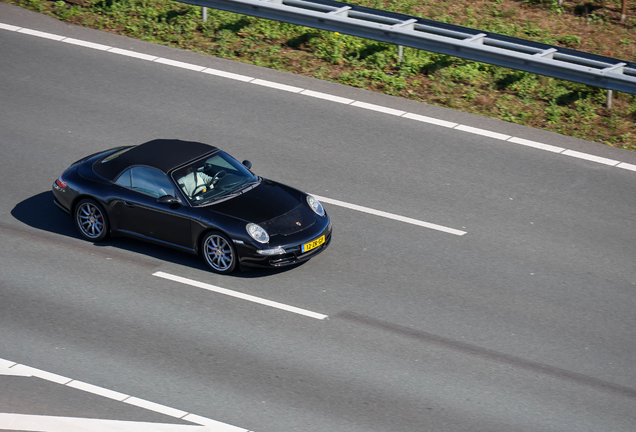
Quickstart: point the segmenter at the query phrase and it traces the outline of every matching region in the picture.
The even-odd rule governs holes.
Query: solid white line
[[[405,113],[402,117],[418,121],[437,125],[445,127],[453,128],[459,125],[453,122],[438,119],[426,116],[410,113]]]
[[[17,31],[22,27],[19,27],[7,24],[0,23],[0,29],[2,29],[10,31]]]
[[[351,105],[357,107],[375,111],[397,116],[402,116],[407,112],[403,111],[394,109],[378,105],[358,101],[354,101]]]
[[[157,58],[153,62],[164,64],[181,68],[195,71],[199,72],[204,71],[205,67],[193,64],[183,62],[164,58]]]
[[[493,138],[501,140],[507,140],[511,138],[511,136],[495,132],[477,128],[469,126],[463,125],[459,125],[454,128],[457,130],[465,131],[466,132],[476,134]]]
[[[11,368],[11,369],[28,374],[33,376],[60,384],[66,384],[72,380],[69,378],[27,366],[18,364]]]
[[[459,236],[466,234],[467,232],[459,230],[406,217],[382,211],[348,203],[341,201],[312,194],[316,198],[320,201],[323,202],[358,211],[378,216],[411,224],[439,231]]]
[[[158,404],[110,390],[41,370],[0,358],[0,374],[5,369],[15,376],[28,377],[32,376],[68,386],[76,389],[130,404],[142,408],[161,413],[188,421],[203,426],[195,429],[204,432],[247,432],[247,430],[190,413]],[[112,420],[86,419],[78,419],[66,417],[32,416],[23,416],[19,414],[10,414],[0,413],[0,430],[7,430],[59,432],[77,431],[104,432],[139,432],[146,431],[150,432],[186,430],[187,425],[166,425],[155,423],[148,423],[149,429],[145,427],[146,423],[140,422],[127,422]],[[79,424],[75,420],[87,420],[88,424]],[[23,421],[36,426],[24,426]],[[184,429],[170,429],[169,426],[180,427]]]
[[[515,137],[511,137],[508,141],[514,143],[543,150],[556,153],[561,153],[566,149],[550,145],[524,139]]]
[[[316,98],[327,100],[334,102],[345,104],[350,104],[354,102],[354,100],[325,93],[318,92],[310,90],[303,90],[300,94]]]
[[[254,80],[255,78],[247,76],[233,73],[214,69],[206,68],[201,72],[213,75],[223,77],[240,81],[247,82]]]
[[[21,29],[17,32],[30,35],[44,38],[59,41],[65,39],[65,37],[63,36],[48,33],[30,29],[24,28]]]
[[[181,419],[183,420],[198,424],[206,426],[212,428],[213,431],[218,432],[249,432],[245,429],[241,428],[211,419],[203,417],[193,414],[189,414]]]
[[[233,297],[276,308],[290,312],[321,320],[328,318],[328,316],[292,306],[249,295],[190,279],[159,271],[152,274],[152,275],[184,284]]]
[[[565,154],[590,161],[634,171],[633,165],[584,153],[562,149],[555,146],[514,137],[508,135],[420,115],[406,112],[382,106],[349,99],[274,82],[262,80],[228,72],[221,71],[200,66],[157,57],[116,48],[108,48],[106,51],[114,53],[170,65],[223,77],[252,83],[323,99],[398,116],[418,121],[456,129],[463,131],[523,145],[534,148],[551,152]],[[30,29],[22,28],[0,22],[0,29],[22,33],[44,38],[71,43],[102,50],[104,46],[87,42],[80,43],[75,39]]]
[[[8,360],[2,359],[0,357],[0,368],[4,369],[5,368],[9,368],[15,365],[16,365],[16,363]]]
[[[286,91],[294,93],[299,93],[304,89],[297,87],[283,84],[265,80],[259,79],[255,79],[250,83],[281,90]]]
[[[181,418],[187,415],[187,412],[145,400],[134,397],[129,397],[122,402],[149,410],[161,413],[172,417]]]
[[[61,432],[167,432],[225,432],[220,428],[211,428],[206,426],[196,425],[172,424],[146,422],[83,418],[41,415],[0,413],[0,429],[14,431]]]
[[[122,401],[130,396],[122,393],[100,387],[80,381],[74,380],[66,384],[66,386],[101,396],[119,401]]]
[[[627,170],[636,171],[636,165],[624,163],[621,163],[617,165],[618,168],[627,169]]]
[[[122,49],[118,48],[112,48],[107,51],[111,53],[127,56],[140,59],[150,61],[155,61],[159,57],[150,55]]]
[[[580,152],[572,150],[567,150],[560,154],[566,155],[599,163],[607,165],[614,166],[619,165],[620,161],[613,160]]]
[[[105,45],[90,42],[71,38],[66,38],[61,41],[63,42],[72,44],[89,48],[99,50],[106,51],[112,48],[112,47]]]

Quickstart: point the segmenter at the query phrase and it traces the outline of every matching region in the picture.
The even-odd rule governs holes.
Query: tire
[[[201,247],[201,251],[204,261],[211,271],[220,274],[230,274],[235,270],[238,259],[237,253],[232,241],[223,233],[217,231],[213,231],[206,234],[202,241]]]
[[[104,240],[108,236],[109,230],[109,225],[108,218],[102,206],[93,199],[83,199],[76,205],[74,213],[75,224],[83,238],[90,241],[97,242]]]

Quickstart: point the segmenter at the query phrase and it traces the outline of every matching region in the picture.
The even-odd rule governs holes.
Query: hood
[[[232,217],[259,224],[263,223],[289,212],[303,203],[303,194],[299,191],[288,186],[269,180],[263,179],[260,185],[238,196],[207,207],[212,211]]]

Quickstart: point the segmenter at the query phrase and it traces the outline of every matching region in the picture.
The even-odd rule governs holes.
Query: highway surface
[[[78,28],[0,2],[0,182],[0,430],[193,430],[278,432],[569,431],[636,431],[636,154],[598,144],[355,89]],[[70,163],[87,154],[115,146],[140,143],[157,138],[198,140],[219,146],[240,160],[251,159],[255,173],[321,196],[335,226],[332,244],[324,253],[300,266],[280,271],[248,270],[226,277],[210,274],[199,258],[121,238],[94,245],[80,239],[71,220],[52,204],[51,184]]]

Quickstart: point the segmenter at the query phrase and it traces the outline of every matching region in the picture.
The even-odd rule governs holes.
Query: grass
[[[330,81],[512,122],[636,151],[636,95],[615,92],[612,109],[606,109],[606,90],[405,47],[402,62],[398,62],[397,46],[340,34],[209,9],[207,23],[201,21],[201,8],[167,0],[3,0],[75,24],[170,46]],[[626,22],[620,23],[621,0],[567,0],[560,6],[557,0],[458,0],[442,2],[438,0],[355,0],[360,5],[403,13],[623,59],[636,62],[636,1],[629,5]]]

